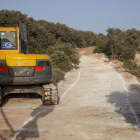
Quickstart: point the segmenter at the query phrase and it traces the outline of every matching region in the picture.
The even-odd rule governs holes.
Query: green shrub
[[[103,51],[98,45],[97,47],[96,45],[95,50],[92,51],[95,53],[103,53]]]
[[[130,60],[128,59],[134,60],[135,56],[135,49],[130,47],[124,46],[126,47],[123,47],[120,57],[120,60]]]
[[[131,60],[124,60],[124,67],[130,70],[135,70],[139,68],[137,64]]]
[[[94,46],[98,45],[97,44],[95,40],[94,40],[91,45]]]
[[[51,71],[53,71],[53,82],[57,83],[64,79],[65,72],[63,71],[58,68],[55,68]]]
[[[131,60],[125,60],[124,62],[124,66],[127,70],[127,71],[133,75],[134,75],[139,78],[140,78],[140,66],[139,66],[134,62]]]
[[[54,66],[54,68],[58,68],[66,72],[70,70],[72,68],[69,57],[62,51],[60,51],[56,50],[56,52],[55,50],[53,54],[51,54],[52,62]]]
[[[55,51],[63,51],[65,55],[67,55],[69,57],[70,63],[75,65],[75,66],[79,64],[80,62],[79,58],[80,60],[80,55],[78,51],[76,50],[76,46],[69,43],[60,43],[62,44],[57,44],[53,46],[49,46],[46,51],[47,54],[51,56]]]
[[[137,31],[133,29],[125,31],[123,31],[119,29],[110,28],[106,31],[108,32],[107,36],[108,38],[107,42],[105,46],[105,50],[104,50],[106,55],[110,58],[112,55],[115,58],[120,60],[123,61],[126,59],[128,60],[130,59],[134,60],[135,55],[135,51],[136,51],[139,45],[139,35]]]
[[[94,53],[104,53],[105,47],[105,42],[100,42],[96,47],[94,51]]]

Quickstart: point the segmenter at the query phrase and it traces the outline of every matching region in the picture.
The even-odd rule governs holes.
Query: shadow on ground
[[[35,139],[33,138],[39,138],[40,135],[39,134],[38,126],[37,123],[38,119],[39,119],[46,116],[53,111],[53,110],[55,106],[49,106],[51,107],[47,107],[46,109],[40,109],[39,107],[34,110],[31,114],[31,117],[33,117],[33,119],[23,127],[21,132],[20,133],[17,137],[18,140],[25,140],[29,138]],[[49,131],[50,130],[45,130],[45,132]],[[19,131],[18,129],[17,132]]]
[[[15,93],[17,94],[13,93],[12,94],[8,94],[3,97],[2,100],[2,106],[6,105],[10,99],[15,99],[13,98],[20,99],[40,99],[41,100],[42,99],[41,95],[34,93],[27,94],[25,93]]]
[[[33,110],[31,113],[31,117],[26,119],[31,119],[25,123],[25,125],[17,130],[14,130],[13,126],[10,123],[10,119],[8,118],[7,117],[4,111],[5,110],[1,108],[0,111],[3,118],[3,120],[7,125],[9,129],[5,131],[5,130],[0,132],[0,139],[5,140],[9,140],[10,137],[10,139],[14,138],[15,135],[17,135],[15,139],[16,140],[25,140],[29,138],[33,138],[32,139],[36,138],[36,139],[40,137],[39,132],[37,122],[40,118],[47,116],[48,114],[52,112],[55,107],[56,106],[47,106],[44,105],[40,106],[34,109]],[[41,98],[39,97],[41,96],[37,97],[36,94],[30,95],[20,95],[22,94],[18,95],[14,94],[14,96],[9,95],[11,96],[4,97],[5,99],[3,101],[3,105],[7,103],[10,98],[28,98],[26,97],[31,98]],[[47,131],[46,129],[45,131]]]
[[[133,125],[137,125],[135,116],[132,110],[132,107],[135,113],[136,113],[137,117],[139,120],[140,122],[140,85],[138,85],[134,84],[136,85],[131,85],[129,88],[129,97],[127,97],[127,93],[126,91],[122,92],[116,91],[111,93],[111,95],[107,96],[107,101],[115,106],[116,108],[115,112],[118,112],[116,113],[123,115],[127,123],[131,123]],[[128,102],[127,100],[128,98]]]

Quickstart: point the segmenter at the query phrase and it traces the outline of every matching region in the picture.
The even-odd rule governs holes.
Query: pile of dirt
[[[86,50],[84,54],[85,55],[89,55],[93,54],[93,50],[95,49],[95,46],[91,47],[86,48]]]

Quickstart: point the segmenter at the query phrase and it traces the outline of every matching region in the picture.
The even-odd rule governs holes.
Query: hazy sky
[[[106,30],[109,26],[110,27],[118,28],[126,30],[128,29],[135,28],[140,31],[140,0],[0,0],[0,10],[5,9],[11,10],[20,11],[24,14],[26,14],[30,17],[32,17],[37,20],[42,19],[49,21],[47,22],[52,22],[56,23],[58,22],[66,25],[75,29],[87,31],[92,31],[96,33],[102,33],[106,34]]]

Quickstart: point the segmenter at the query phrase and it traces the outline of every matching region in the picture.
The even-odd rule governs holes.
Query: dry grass
[[[86,50],[84,54],[85,55],[89,55],[93,54],[93,50],[95,49],[95,46],[91,47],[86,48]]]

